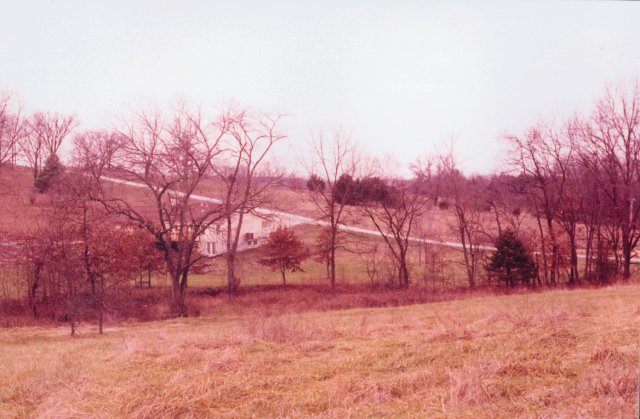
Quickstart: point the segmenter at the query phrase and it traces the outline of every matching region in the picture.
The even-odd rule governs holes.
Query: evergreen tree
[[[65,169],[56,153],[52,153],[47,159],[43,168],[38,175],[34,183],[34,187],[35,186],[39,193],[43,193],[47,191],[52,186],[56,179],[62,172]]]
[[[536,267],[535,263],[529,255],[526,248],[522,242],[511,229],[505,229],[498,238],[496,244],[496,250],[491,257],[488,270],[496,274],[499,281],[510,287],[520,283],[529,285],[536,275]]]
[[[356,204],[357,185],[357,181],[353,179],[352,175],[346,174],[342,174],[338,179],[333,189],[333,197],[335,201],[341,204],[352,205]]]
[[[310,191],[314,192],[315,191],[320,191],[320,192],[324,191],[325,187],[325,181],[317,175],[316,174],[312,174],[308,180],[307,183],[307,187]]]

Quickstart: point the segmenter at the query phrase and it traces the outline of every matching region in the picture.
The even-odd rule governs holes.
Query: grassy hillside
[[[5,167],[0,174],[0,201],[2,217],[0,217],[0,231],[11,232],[22,232],[27,231],[34,221],[38,219],[42,210],[48,207],[49,201],[47,194],[38,194],[33,187],[33,180],[31,170],[25,167]],[[318,216],[319,212],[307,190],[295,190],[280,186],[273,186],[269,191],[268,198],[265,202],[265,207],[314,218]],[[457,236],[450,231],[450,224],[454,223],[453,214],[433,207],[423,218],[420,229],[421,233],[431,238],[450,240],[456,240]],[[149,195],[140,189],[119,184],[105,183],[105,187],[110,189],[116,196],[124,197],[143,208],[150,205]],[[354,207],[347,207],[345,222],[349,224],[375,229],[371,223]],[[219,185],[213,180],[205,180],[198,189],[198,193],[207,196],[220,198],[221,194]],[[122,175],[112,174],[117,177],[128,178]],[[488,223],[492,220],[488,217]]]
[[[0,330],[0,410],[3,416],[196,416],[367,416],[476,417],[561,416],[632,417],[637,414],[638,368],[640,345],[640,287],[622,286],[596,290],[560,291],[526,295],[484,298],[384,309],[365,309],[289,314],[267,311],[257,304],[236,311],[234,301],[222,299],[216,316],[175,320],[108,329],[103,337],[97,335],[88,325],[78,338],[69,338],[67,328],[25,328]]]
[[[44,195],[40,195],[35,192],[33,186],[33,178],[30,170],[23,167],[7,167],[2,168],[0,175],[0,232],[10,234],[28,232],[33,225],[39,221],[41,212],[49,205]]]

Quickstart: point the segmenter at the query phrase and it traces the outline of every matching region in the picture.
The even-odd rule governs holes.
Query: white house
[[[250,213],[244,214],[240,234],[240,239],[238,245],[238,250],[244,250],[256,247],[262,244],[271,232],[275,230],[282,225],[290,227],[292,223],[289,219],[272,214],[265,216],[260,216]],[[227,224],[225,219],[220,221],[212,225],[199,237],[198,250],[203,254],[209,256],[214,256],[226,253]],[[233,215],[232,224],[237,225],[238,215]]]

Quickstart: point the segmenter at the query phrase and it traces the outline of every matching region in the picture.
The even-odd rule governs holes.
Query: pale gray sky
[[[405,165],[454,134],[466,172],[487,172],[497,168],[501,147],[498,135],[505,130],[519,132],[540,118],[562,119],[574,112],[589,112],[607,82],[625,82],[640,75],[640,4],[632,2],[539,2],[307,1],[0,1],[0,87],[18,93],[29,110],[37,109],[76,114],[84,128],[106,127],[122,114],[150,103],[166,104],[177,98],[212,107],[231,101],[262,110],[287,114],[285,125],[292,148],[302,154],[313,130],[343,127],[370,152],[379,155],[389,152]]]

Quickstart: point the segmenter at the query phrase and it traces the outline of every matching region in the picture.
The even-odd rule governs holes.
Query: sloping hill
[[[22,328],[0,330],[0,412],[5,416],[144,416],[148,417],[185,416],[325,416],[514,417],[518,416],[603,417],[632,417],[637,414],[638,368],[640,345],[640,289],[637,285],[594,290],[562,291],[503,297],[492,297],[395,308],[283,314],[248,305],[245,300],[220,300],[214,317],[182,319],[110,329],[100,337],[88,325],[79,338],[69,339],[67,329]]]
[[[34,222],[37,223],[41,213],[49,204],[46,195],[41,195],[36,192],[33,187],[33,178],[30,169],[23,167],[11,167],[7,166],[2,168],[0,172],[0,231],[4,233],[20,233],[28,231]]]

